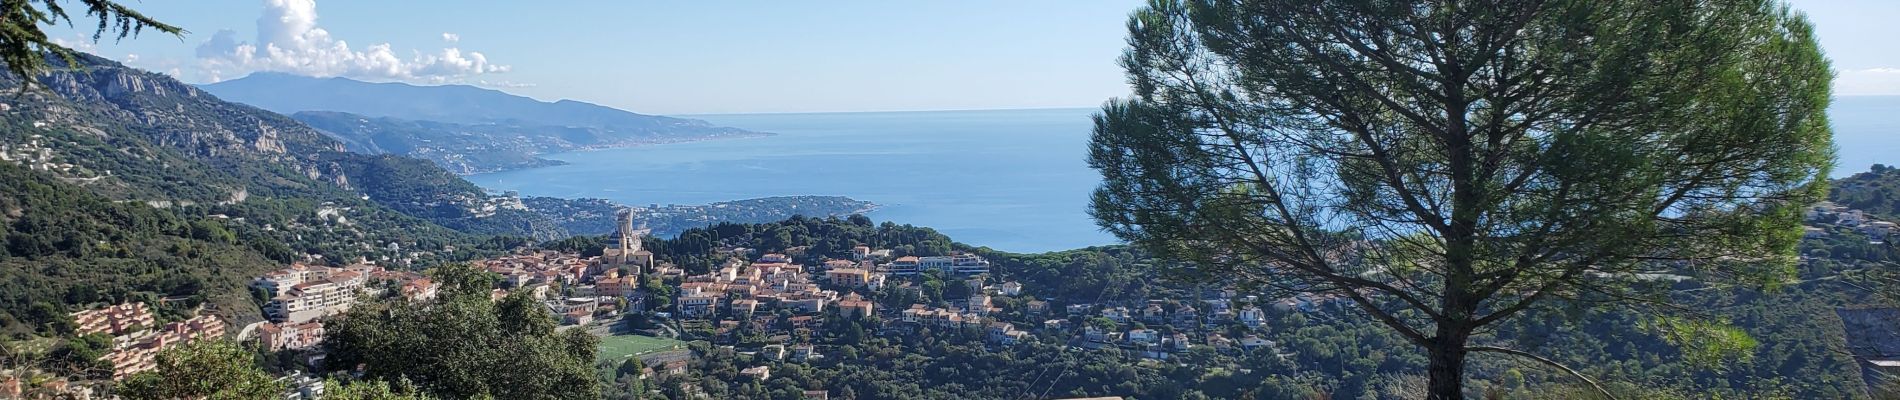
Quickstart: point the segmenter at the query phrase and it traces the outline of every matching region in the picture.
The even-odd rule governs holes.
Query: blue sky
[[[133,2],[134,8],[192,31],[182,40],[161,35],[94,44],[82,39],[91,32],[63,28],[54,34],[74,47],[197,83],[236,78],[260,69],[324,76],[347,76],[366,80],[474,84],[547,100],[571,98],[641,112],[662,114],[1089,107],[1128,91],[1115,59],[1123,47],[1123,21],[1140,0],[911,2],[907,1],[837,1],[817,3],[770,1],[637,2],[623,1],[529,2],[480,0],[418,1],[195,0]],[[1796,0],[1791,3],[1810,14],[1839,74],[1837,93],[1844,95],[1900,94],[1900,28],[1900,0]]]

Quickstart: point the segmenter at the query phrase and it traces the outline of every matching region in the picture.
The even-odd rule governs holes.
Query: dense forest
[[[213,303],[220,312],[241,321],[261,318],[243,288],[250,276],[274,268],[277,262],[262,256],[258,249],[274,249],[286,246],[272,238],[230,229],[222,220],[208,218],[188,218],[139,203],[116,202],[13,164],[0,163],[0,234],[5,240],[4,251],[0,251],[0,332],[13,339],[29,333],[50,335],[68,334],[72,328],[67,313],[92,304],[137,300],[160,306],[160,314],[176,320],[201,304]]]

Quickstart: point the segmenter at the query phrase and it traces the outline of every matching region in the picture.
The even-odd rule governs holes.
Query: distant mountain
[[[540,158],[535,155],[587,147],[563,139],[564,133],[585,130],[581,128],[546,126],[522,126],[490,124],[470,125],[444,122],[412,120],[389,117],[372,117],[335,111],[302,111],[290,116],[345,143],[350,151],[368,154],[395,154],[428,160],[452,172],[468,174],[563,164],[557,161]]]
[[[296,117],[351,145],[349,150],[371,154],[390,153],[428,159],[461,174],[546,165],[552,162],[533,157],[538,154],[581,149],[769,135],[735,128],[720,127],[698,120],[640,114],[573,100],[545,102],[504,92],[462,85],[420,86],[401,83],[372,83],[343,78],[317,78],[274,73],[255,73],[248,77],[200,86],[212,95]]]

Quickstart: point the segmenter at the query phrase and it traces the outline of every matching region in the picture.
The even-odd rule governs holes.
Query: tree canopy
[[[1659,272],[1768,285],[1790,275],[1802,208],[1821,198],[1833,153],[1825,112],[1832,75],[1805,19],[1772,0],[1418,0],[1414,1],[1158,0],[1132,15],[1128,24],[1130,46],[1123,59],[1135,96],[1109,102],[1097,117],[1089,160],[1105,177],[1090,210],[1104,228],[1165,258],[1186,261],[1179,273],[1240,279],[1283,292],[1310,292],[1342,297],[1430,354],[1431,397],[1462,398],[1462,367],[1469,352],[1486,351],[1543,359],[1515,349],[1469,343],[1472,334],[1553,299],[1629,306],[1668,304]],[[1660,318],[1657,331],[1687,337],[1722,337],[1719,324]],[[1685,341],[1720,348],[1738,343]]]
[[[9,72],[26,80],[30,85],[35,75],[47,68],[46,55],[50,53],[63,58],[69,64],[73,63],[74,53],[49,37],[41,28],[42,24],[72,23],[70,15],[59,0],[20,0],[0,2],[0,62],[4,62]],[[137,36],[147,28],[180,37],[187,32],[182,28],[164,23],[110,0],[78,0],[86,9],[86,16],[97,18],[97,26],[91,40],[98,41],[109,33],[120,39]]]
[[[132,400],[207,399],[232,400],[262,400],[279,398],[287,387],[256,365],[252,351],[232,342],[217,340],[207,340],[168,349],[157,356],[157,369],[133,375],[120,386],[120,395]]]
[[[339,370],[361,366],[365,378],[390,382],[410,382],[437,398],[590,399],[600,397],[593,364],[599,340],[581,329],[556,331],[557,322],[545,306],[524,291],[491,302],[492,282],[484,271],[462,263],[439,266],[433,275],[443,286],[435,302],[413,302],[398,298],[359,304],[339,318],[326,323],[328,338],[324,343],[329,355],[326,363]]]

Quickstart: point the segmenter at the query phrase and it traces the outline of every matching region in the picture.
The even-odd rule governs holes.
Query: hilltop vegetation
[[[1849,177],[1836,180],[1831,187],[1830,200],[1838,204],[1865,211],[1869,215],[1888,221],[1900,221],[1900,169],[1876,163],[1869,171],[1857,173]]]
[[[0,333],[56,335],[71,333],[72,325],[66,313],[96,302],[141,301],[161,306],[160,314],[176,319],[201,304],[214,304],[229,317],[242,321],[261,318],[243,288],[249,276],[269,269],[278,262],[263,255],[286,245],[270,237],[228,227],[220,220],[202,217],[188,218],[139,203],[116,202],[13,164],[0,163],[0,236],[6,244],[0,253]]]

